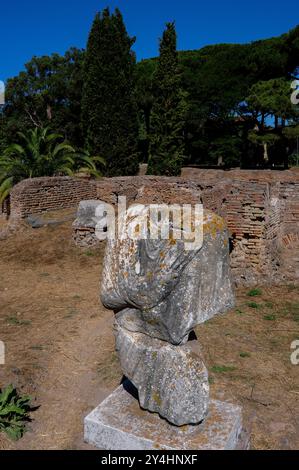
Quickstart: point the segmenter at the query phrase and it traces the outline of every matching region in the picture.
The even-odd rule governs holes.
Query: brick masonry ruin
[[[94,197],[94,188],[88,180],[78,178],[64,177],[42,177],[40,178],[27,179],[16,185],[11,192],[10,203],[10,207],[11,217],[16,218],[24,218],[32,214],[39,214],[47,211],[71,208],[77,205],[83,199],[88,199]]]
[[[15,221],[26,218],[29,214],[36,214],[51,210],[65,209],[77,206],[81,200],[96,199],[113,204],[117,203],[118,196],[123,195],[127,197],[127,203],[194,203],[202,200],[205,207],[214,211],[225,218],[230,232],[232,245],[231,264],[236,283],[251,285],[259,283],[282,281],[291,282],[299,279],[299,170],[280,171],[262,170],[231,170],[231,171],[184,168],[181,177],[173,178],[148,176],[105,178],[96,181],[92,180],[66,177],[40,178],[23,181],[12,190],[10,201],[10,218]],[[92,228],[77,226],[74,230],[74,239],[81,244],[92,244],[95,239]]]
[[[232,236],[233,248],[231,255],[231,263],[235,278],[246,283],[252,284],[256,279],[260,282],[264,280],[290,281],[299,280],[299,170],[277,171],[253,171],[236,170],[228,171],[187,169],[183,169],[182,175],[186,178],[192,175],[193,179],[214,185],[215,191],[218,192],[218,183],[220,179],[224,190],[222,202],[219,212],[226,220]]]

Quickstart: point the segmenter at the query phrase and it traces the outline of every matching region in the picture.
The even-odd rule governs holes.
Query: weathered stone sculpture
[[[228,309],[233,306],[234,300],[229,264],[228,234],[223,219],[209,211],[205,211],[203,222],[203,245],[193,250],[185,250],[184,240],[168,239],[148,239],[133,240],[129,238],[108,240],[102,282],[101,298],[104,305],[115,311],[115,325],[116,347],[124,375],[138,388],[140,407],[158,414],[176,426],[199,423],[207,416],[209,401],[208,373],[202,359],[198,342],[188,340],[195,326]],[[129,222],[134,218],[134,211],[129,210]]]

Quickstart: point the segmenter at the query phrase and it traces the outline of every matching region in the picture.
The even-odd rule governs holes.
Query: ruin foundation
[[[81,200],[97,200],[116,205],[118,196],[126,196],[128,204],[136,202],[145,203],[193,203],[202,201],[205,208],[215,212],[226,220],[230,234],[231,246],[231,264],[234,281],[240,285],[248,285],[299,282],[299,258],[297,254],[299,250],[299,171],[295,169],[284,171],[258,170],[233,170],[229,171],[188,168],[183,168],[181,177],[165,177],[145,176],[106,178],[92,180],[66,177],[42,178],[34,178],[22,181],[13,188],[10,199],[0,210],[4,218],[9,212],[14,230],[28,215],[78,206]],[[73,229],[73,239],[79,246],[86,247],[93,246],[98,243],[91,223],[84,225],[80,219]]]

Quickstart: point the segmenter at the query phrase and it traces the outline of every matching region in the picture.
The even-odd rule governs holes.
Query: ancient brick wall
[[[295,250],[299,240],[299,171],[255,171],[235,170],[229,171],[193,169],[183,169],[183,176],[170,178],[166,177],[146,176],[109,178],[93,180],[63,177],[28,179],[15,186],[11,194],[10,207],[12,218],[23,218],[29,215],[46,211],[76,207],[81,200],[94,199],[116,204],[118,196],[127,196],[127,205],[133,202],[146,203],[194,203],[202,201],[205,207],[214,211],[225,218],[230,231],[233,249],[231,255],[232,268],[236,281],[243,283],[252,284],[281,277],[282,266],[286,266],[284,247],[289,247],[288,255],[291,259],[291,249]],[[292,272],[298,268],[288,261],[288,278],[292,278]]]
[[[231,255],[231,263],[235,278],[241,282],[250,284],[267,280],[278,281],[282,279],[297,280],[296,273],[299,268],[292,263],[293,275],[290,266],[286,276],[285,264],[286,253],[283,246],[293,247],[293,258],[298,247],[299,231],[299,171],[295,169],[286,171],[258,170],[209,170],[192,168],[184,168],[181,175],[185,178],[192,177],[193,181],[198,180],[201,185],[210,183],[213,187],[216,194],[222,180],[225,196],[218,211],[226,220],[232,236],[233,248]],[[207,202],[206,207],[212,208]]]
[[[230,171],[191,169],[183,169],[181,178],[172,178],[145,176],[104,179],[97,182],[97,198],[115,204],[119,195],[127,195],[127,202],[154,203],[194,203],[202,200],[205,207],[214,211],[221,215],[226,219],[231,235],[233,249],[231,255],[232,268],[237,282],[251,284],[265,280],[275,280],[280,278],[281,252],[283,237],[290,243],[297,239],[299,232],[299,172],[295,170],[284,171],[258,170],[234,170]]]
[[[231,186],[224,203],[223,214],[226,219],[231,234],[233,245],[233,250],[231,254],[231,264],[237,278],[245,281],[252,282],[257,275],[262,276],[267,271],[265,254],[266,250],[266,211],[265,202],[267,191],[267,187],[265,183],[261,183],[243,182],[241,185],[235,181]]]
[[[293,181],[290,183],[282,182],[280,186],[279,196],[281,208],[281,214],[282,234],[293,233],[291,232],[298,233],[299,231],[299,181]]]
[[[126,196],[128,205],[133,202],[146,203],[189,203],[201,202],[201,196],[202,186],[199,182],[195,182],[176,177],[136,176],[134,177],[127,177],[105,178],[96,181],[95,183],[97,190],[97,199],[113,204],[117,202],[118,196]]]
[[[94,184],[90,181],[85,179],[66,177],[42,177],[40,178],[27,179],[16,185],[13,189],[10,196],[11,218],[23,218],[31,214],[41,213],[47,211],[76,207],[79,202],[83,199],[93,199],[97,196]]]

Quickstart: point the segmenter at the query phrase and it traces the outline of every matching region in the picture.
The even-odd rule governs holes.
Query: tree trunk
[[[267,163],[269,161],[268,152],[268,147],[266,142],[263,143],[264,153],[264,161]]]
[[[47,108],[47,116],[48,120],[52,120],[52,109],[50,105],[48,103]]]

